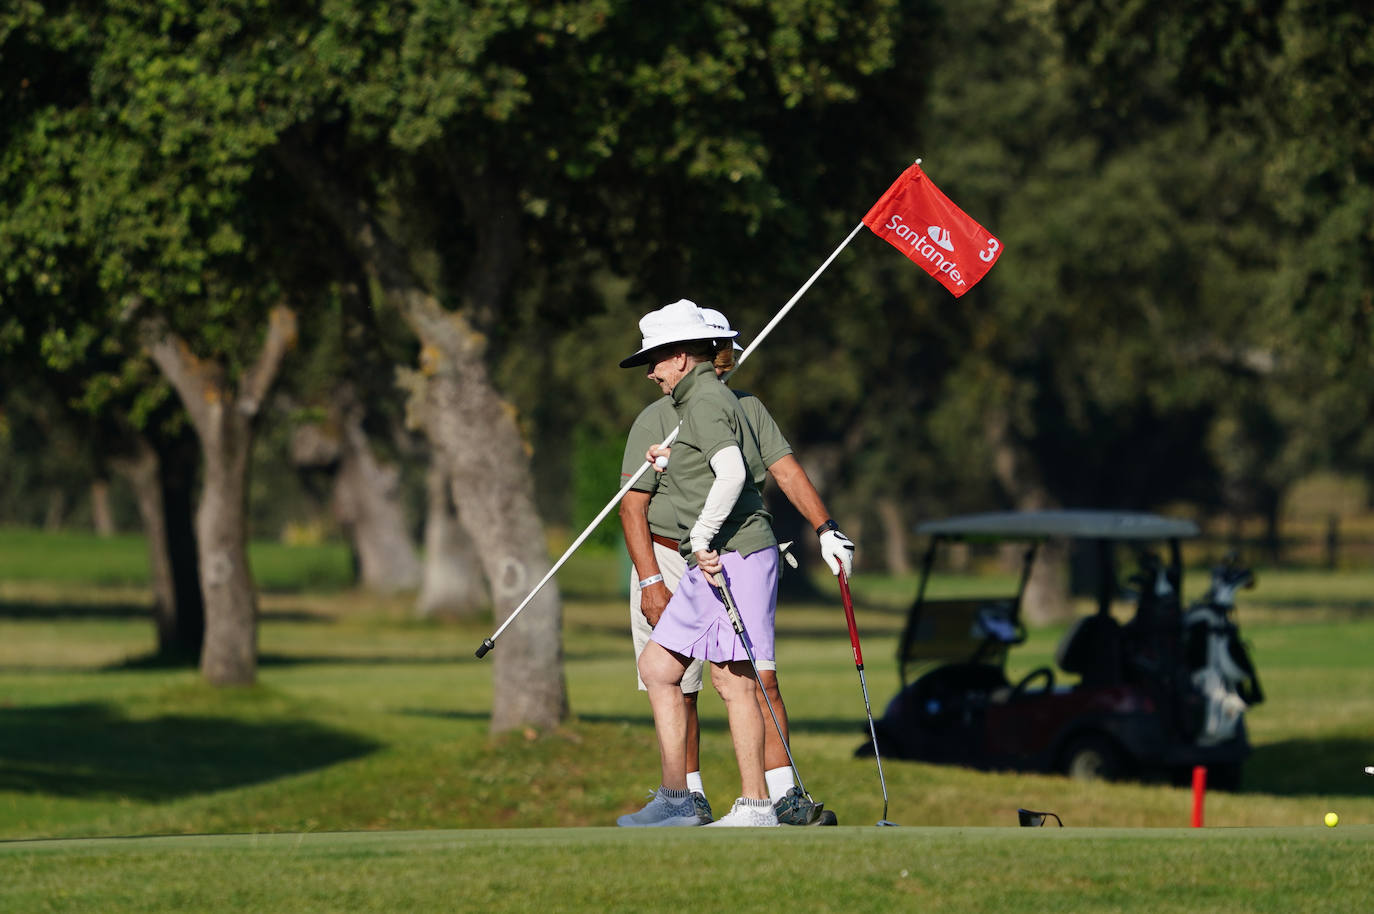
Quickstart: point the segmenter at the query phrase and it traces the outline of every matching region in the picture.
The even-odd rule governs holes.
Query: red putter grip
[[[851,641],[852,649],[856,665],[861,671],[864,666],[858,636],[851,595],[846,574],[842,567],[838,575],[839,583]]]

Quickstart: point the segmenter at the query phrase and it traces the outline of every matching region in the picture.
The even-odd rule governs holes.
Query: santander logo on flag
[[[947,251],[954,252],[954,246],[950,238],[950,234],[948,230],[940,226],[933,225],[928,227],[927,232],[930,239]]]
[[[873,206],[862,221],[869,229],[886,240],[941,283],[956,297],[960,297],[986,275],[1001,254],[1001,242],[960,209],[932,183],[917,164],[912,164]]]

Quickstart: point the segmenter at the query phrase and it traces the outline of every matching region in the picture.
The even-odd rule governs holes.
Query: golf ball
[[[1364,769],[1364,773],[1368,775],[1374,775],[1374,766],[1366,766]]]
[[[1329,827],[1335,827],[1339,822],[1339,816],[1334,811],[1326,813],[1324,820],[1325,825]]]
[[[657,469],[661,470],[666,468],[669,460],[668,456],[664,455],[656,458],[655,465]]]

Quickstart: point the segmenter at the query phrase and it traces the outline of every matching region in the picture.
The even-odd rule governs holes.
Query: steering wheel
[[[1022,697],[1030,684],[1042,678],[1046,681],[1041,691],[1047,692],[1054,688],[1054,673],[1051,667],[1043,666],[1030,672],[1018,682],[1009,695],[1008,702],[1012,702]]]

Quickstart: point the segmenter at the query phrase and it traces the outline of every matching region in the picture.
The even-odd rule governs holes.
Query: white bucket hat
[[[737,332],[732,331],[730,323],[723,313],[717,310],[708,308],[699,308],[707,325],[718,331],[722,331],[726,335],[737,336]],[[737,351],[744,351],[736,338],[732,347]]]
[[[639,322],[642,344],[640,350],[619,362],[621,368],[631,367],[648,363],[648,355],[652,350],[674,343],[702,340],[720,340],[733,339],[738,334],[729,328],[727,322],[724,330],[707,322],[701,309],[691,300],[681,299],[645,315]]]

